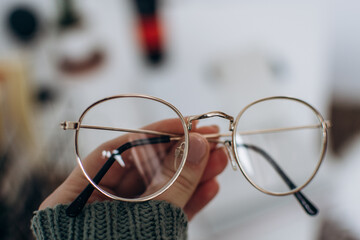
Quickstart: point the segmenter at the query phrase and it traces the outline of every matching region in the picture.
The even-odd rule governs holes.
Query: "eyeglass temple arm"
[[[247,148],[253,150],[258,153],[262,155],[271,165],[281,177],[291,190],[296,188],[296,186],[290,179],[276,162],[267,152],[260,148],[256,146],[247,144],[240,144],[236,146],[238,146]],[[307,213],[312,216],[316,215],[318,213],[318,209],[314,205],[301,191],[299,191],[294,193],[295,198],[297,199],[300,204]]]
[[[93,179],[94,184],[99,184],[101,180],[113,164],[115,161],[114,155],[119,155],[129,149],[133,147],[150,144],[166,143],[170,142],[170,136],[163,136],[159,137],[156,137],[144,139],[140,139],[132,141],[133,142],[128,142],[122,145],[114,151]],[[69,206],[67,207],[66,212],[67,216],[72,217],[77,217],[82,210],[95,189],[93,185],[89,183],[87,186]]]
[[[82,124],[79,122],[66,121],[59,124],[65,130],[77,130],[81,128],[87,129],[100,130],[116,131],[132,133],[140,133],[157,135],[162,136],[181,137],[181,135],[169,133],[150,130],[142,129],[134,129],[118,128],[101,126],[89,125]],[[265,129],[246,131],[240,132],[237,134],[244,135],[248,135],[259,134],[279,132],[283,131],[296,130],[316,128],[322,127],[322,124],[313,124],[311,125],[306,125],[291,127],[277,128]],[[203,134],[203,136],[207,138],[211,138],[231,136],[231,133],[227,134],[222,134],[216,133],[214,134]],[[332,126],[330,121],[326,120],[324,124],[326,128],[330,128]]]
[[[116,152],[112,154],[97,174],[93,179],[94,183],[98,184],[112,165],[115,160],[114,156],[122,154],[125,151],[133,147],[150,144],[167,143],[171,141],[170,136],[163,136],[161,137],[157,137],[146,139],[140,139],[130,142],[128,142],[119,147]],[[80,213],[93,192],[95,188],[92,184],[88,184],[87,186],[79,195],[68,207],[66,210],[66,214],[70,217],[76,217]],[[246,144],[238,145],[255,151],[262,155],[274,168],[282,178],[289,187],[291,189],[295,189],[296,185],[291,181],[272,157],[259,147],[252,145]],[[306,196],[299,191],[293,194],[306,212],[310,215],[315,215],[318,213],[318,209],[308,200]]]

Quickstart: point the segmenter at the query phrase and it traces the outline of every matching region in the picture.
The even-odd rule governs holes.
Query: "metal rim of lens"
[[[323,117],[318,110],[308,103],[302,100],[296,98],[284,96],[275,96],[273,97],[269,97],[260,99],[249,104],[244,108],[241,111],[236,118],[232,135],[232,140],[234,144],[232,144],[232,149],[233,153],[236,157],[236,161],[240,170],[244,176],[255,188],[264,193],[275,196],[283,196],[292,194],[298,192],[308,185],[316,175],[325,156],[327,145],[327,127],[326,122]],[[294,101],[309,107],[316,116],[319,121],[320,121],[322,129],[322,134],[323,138],[322,143],[320,157],[316,165],[314,170],[311,175],[305,183],[292,190],[285,192],[275,192],[267,190],[257,185],[248,175],[240,163],[238,153],[235,146],[237,145],[236,135],[238,127],[239,121],[244,112],[252,106],[261,102],[268,101],[271,100],[287,100]]]
[[[79,155],[78,143],[79,127],[75,132],[75,152],[77,161],[84,175],[88,181],[93,187],[106,196],[112,199],[117,200],[131,202],[140,202],[150,200],[158,196],[167,190],[176,180],[180,174],[185,164],[188,153],[189,141],[189,135],[186,122],[183,116],[178,109],[171,104],[164,100],[159,98],[147,95],[139,94],[121,94],[101,99],[92,104],[86,108],[79,118],[79,125],[81,125],[83,119],[87,112],[91,110],[95,106],[101,103],[115,99],[126,98],[137,98],[146,99],[158,102],[172,109],[180,119],[184,130],[184,136],[185,144],[183,156],[181,163],[178,169],[168,183],[162,187],[157,191],[147,196],[135,198],[125,198],[117,196],[108,192],[104,190],[95,183],[87,173],[83,165]]]

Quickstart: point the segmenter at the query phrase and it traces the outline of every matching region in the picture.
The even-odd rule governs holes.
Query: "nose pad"
[[[183,142],[177,147],[176,147],[175,151],[174,155],[175,154],[174,166],[174,170],[176,170],[178,166],[177,166],[178,164],[177,163],[179,158],[181,160],[183,157],[184,150],[185,146],[185,142]]]
[[[228,155],[230,158],[229,160],[234,171],[238,170],[237,169],[237,166],[235,157],[233,153],[231,145],[231,141],[225,141],[224,144],[226,148]]]

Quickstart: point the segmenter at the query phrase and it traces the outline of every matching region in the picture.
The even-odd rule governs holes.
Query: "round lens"
[[[316,110],[306,103],[296,99],[279,97],[260,100],[248,106],[238,115],[233,137],[235,153],[240,167],[246,178],[257,188],[266,193],[277,195],[285,195],[302,188],[312,179],[319,167],[323,157],[326,144],[326,133],[322,124],[323,120]]]
[[[171,105],[157,98],[139,95],[140,96],[118,96],[102,100],[89,107],[80,118],[80,125],[76,135],[77,146],[76,150],[79,162],[87,178],[92,181],[96,188],[106,195],[114,199],[139,201],[149,199],[165,191],[178,176],[184,164],[188,147],[188,136],[184,120],[180,113]]]

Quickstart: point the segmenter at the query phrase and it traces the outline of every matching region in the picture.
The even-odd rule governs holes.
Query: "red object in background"
[[[145,56],[147,61],[151,64],[156,65],[162,62],[164,57],[164,44],[162,26],[157,12],[158,8],[158,4],[156,0],[135,0],[136,7],[138,16],[139,28],[139,33],[140,39]]]

